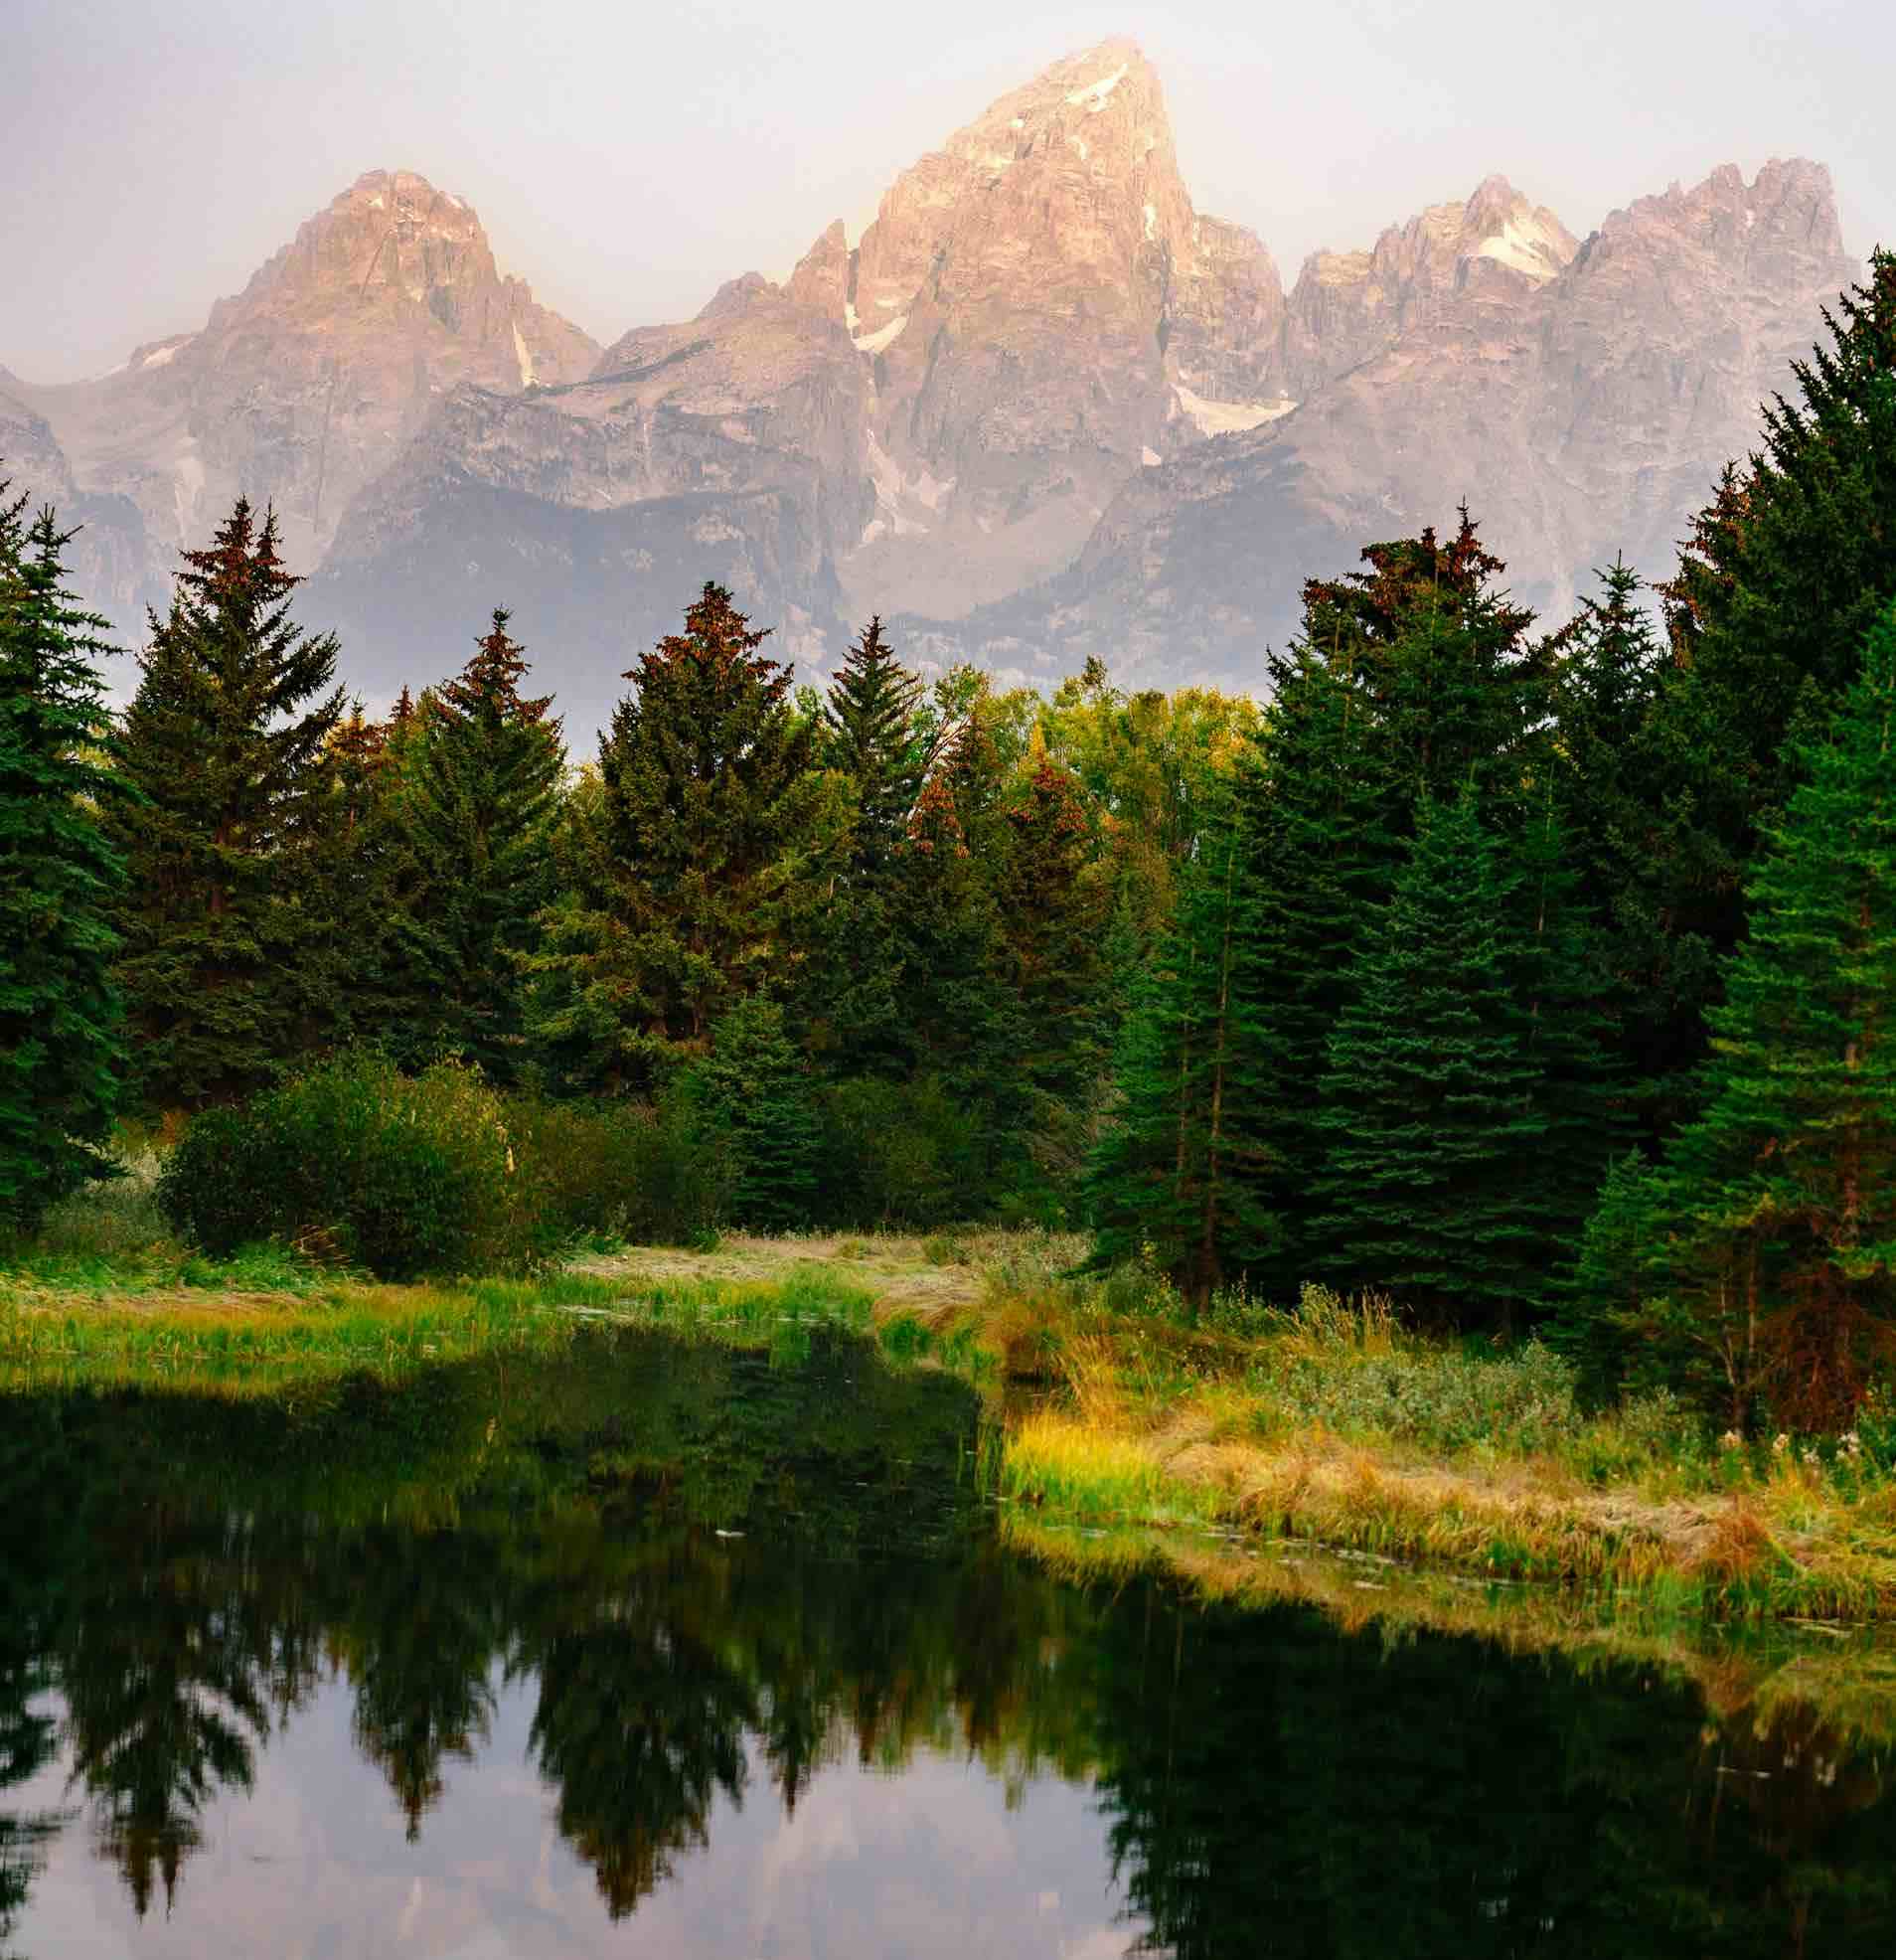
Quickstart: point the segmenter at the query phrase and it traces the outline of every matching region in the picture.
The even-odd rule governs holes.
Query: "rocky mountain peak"
[[[215,305],[205,333],[213,340],[249,329],[360,333],[366,325],[383,339],[395,332],[434,345],[449,341],[496,348],[505,367],[510,355],[517,386],[577,378],[597,355],[585,336],[536,305],[524,280],[501,276],[479,217],[466,201],[408,170],[367,172],[299,228],[295,238],[256,272],[240,294]]]
[[[1463,207],[1457,242],[1457,257],[1496,263],[1536,283],[1556,277],[1573,260],[1580,245],[1555,215],[1543,206],[1534,206],[1502,176],[1493,174],[1481,184]]]
[[[1580,245],[1553,212],[1528,200],[1502,175],[1488,176],[1468,198],[1430,206],[1401,225],[1387,227],[1370,249],[1314,252],[1306,261],[1287,304],[1278,371],[1287,393],[1302,400],[1381,352],[1444,307],[1457,307],[1471,287],[1493,307],[1520,313],[1535,291],[1557,279],[1581,251]]]
[[[346,503],[419,431],[442,396],[464,381],[509,394],[579,379],[590,371],[599,351],[585,334],[537,302],[525,281],[501,274],[477,215],[466,201],[408,170],[367,172],[304,223],[237,295],[216,302],[202,330],[138,347],[119,369],[95,382],[35,392],[35,405],[51,423],[81,484],[129,496],[141,515],[161,581],[178,545],[198,543],[238,491],[275,508],[290,564],[308,570],[322,557]]]
[[[1783,265],[1811,257],[1831,261],[1843,251],[1833,184],[1827,167],[1806,158],[1768,161],[1749,184],[1736,164],[1722,165],[1689,190],[1674,182],[1666,191],[1610,214],[1601,227],[1602,240],[1665,235],[1728,259],[1754,262],[1763,277],[1773,262]]]

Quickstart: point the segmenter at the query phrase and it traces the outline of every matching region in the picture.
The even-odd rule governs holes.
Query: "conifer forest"
[[[270,510],[240,500],[185,560],[141,646],[116,651],[67,571],[71,535],[16,472],[0,520],[0,1216],[20,1243],[79,1190],[117,1176],[127,1134],[163,1154],[158,1200],[186,1241],[214,1253],[274,1242],[387,1277],[519,1268],[577,1231],[687,1244],[713,1232],[1017,1225],[1084,1232],[1091,1271],[1143,1276],[1188,1324],[1295,1303],[1305,1288],[1381,1302],[1421,1333],[1563,1354],[1593,1400],[1663,1388],[1717,1432],[1845,1434],[1896,1362],[1896,260],[1882,252],[1710,496],[1663,584],[1607,564],[1572,619],[1538,618],[1514,603],[1476,510],[1310,573],[1299,632],[1263,658],[1251,694],[1121,692],[1106,660],[1040,694],[965,669],[922,675],[870,617],[824,688],[802,682],[726,589],[707,583],[658,645],[626,648],[622,696],[592,755],[535,685],[531,618],[448,619],[384,718],[351,696],[348,649],[305,612]]]

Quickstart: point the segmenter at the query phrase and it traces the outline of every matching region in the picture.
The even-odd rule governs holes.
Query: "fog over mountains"
[[[860,239],[830,223],[785,277],[734,276],[689,323],[635,327],[604,351],[498,268],[474,211],[409,171],[372,171],[343,192],[193,334],[142,347],[95,381],[41,388],[0,369],[0,456],[16,482],[83,522],[79,576],[127,633],[239,490],[278,509],[292,566],[314,573],[301,614],[344,632],[347,676],[374,696],[456,667],[493,604],[506,603],[577,737],[602,720],[636,651],[669,629],[706,577],[724,581],[801,667],[822,669],[872,609],[909,657],[1047,679],[1098,653],[1124,685],[1258,684],[1261,647],[1287,635],[1303,577],[1347,570],[1362,543],[1448,522],[1466,498],[1522,598],[1558,610],[1614,553],[1659,575],[1723,463],[1755,443],[1759,408],[1820,332],[1820,309],[1859,269],[1842,248],[1828,171],[1804,159],[1771,164],[1749,183],[1730,165],[1605,216],[1584,239],[1499,176],[1392,226],[1366,248],[1313,254],[1287,291],[1264,242],[1195,208],[1179,171],[1159,77],[1130,42],[1112,41],[1050,67],[897,175]]]

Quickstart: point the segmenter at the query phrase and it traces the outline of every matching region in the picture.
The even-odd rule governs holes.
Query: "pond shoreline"
[[[0,1390],[137,1388],[231,1398],[319,1397],[353,1377],[393,1384],[438,1367],[495,1356],[558,1354],[589,1327],[615,1323],[793,1356],[814,1329],[835,1328],[873,1342],[889,1366],[948,1369],[982,1392],[991,1418],[983,1462],[1018,1542],[1086,1565],[1120,1560],[1130,1535],[1141,1559],[1229,1591],[1239,1575],[1206,1571],[1206,1534],[1251,1552],[1310,1547],[1389,1560],[1391,1568],[1501,1587],[1521,1583],[1659,1615],[1668,1622],[1803,1620],[1858,1624],[1896,1620],[1896,1485],[1765,1446],[1693,1456],[1672,1431],[1654,1439],[1594,1417],[1509,1448],[1504,1428],[1452,1449],[1307,1412],[1283,1385],[1330,1410],[1343,1384],[1401,1382],[1403,1369],[1456,1369],[1443,1395],[1466,1378],[1503,1413],[1519,1388],[1503,1362],[1458,1360],[1387,1330],[1345,1322],[1313,1338],[1300,1323],[1247,1339],[1114,1312],[1057,1281],[1071,1247],[992,1236],[966,1244],[893,1238],[735,1240],[706,1251],[648,1248],[592,1253],[538,1277],[399,1286],[369,1283],[321,1270],[0,1272]],[[1379,1581],[1358,1582],[1366,1608]]]

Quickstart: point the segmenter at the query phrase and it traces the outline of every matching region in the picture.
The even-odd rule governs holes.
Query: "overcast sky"
[[[690,316],[724,278],[751,267],[780,277],[831,218],[866,216],[892,174],[1047,62],[1120,32],[1136,37],[1164,77],[1185,177],[1198,207],[1258,230],[1290,281],[1307,250],[1368,244],[1381,227],[1501,171],[1583,237],[1611,208],[1733,160],[1750,173],[1770,156],[1811,155],[1832,166],[1851,249],[1896,238],[1896,5],[1889,0],[1519,0],[1461,9],[1419,0],[1211,0],[1197,6],[1038,7],[1016,0],[842,6],[822,0],[705,0],[692,7],[591,0],[528,6],[497,0],[1,0],[0,367],[47,382],[103,371],[135,343],[194,328],[310,215],[367,168],[410,167],[476,205],[502,265],[604,343],[631,325]]]

